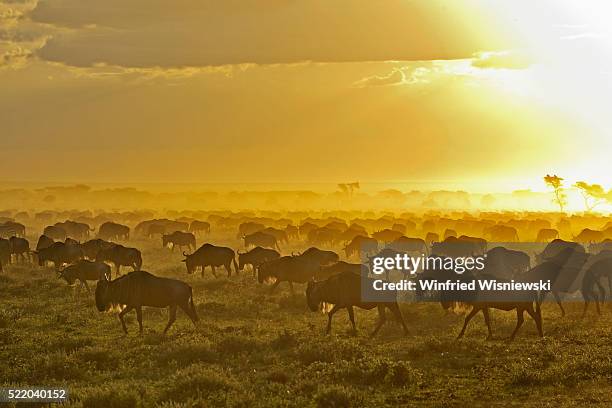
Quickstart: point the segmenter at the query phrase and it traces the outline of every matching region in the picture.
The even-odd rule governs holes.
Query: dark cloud
[[[491,35],[482,35],[482,24],[474,24],[480,16],[464,12],[455,14],[457,4],[443,0],[393,1],[380,2],[369,0],[293,0],[177,0],[172,2],[157,0],[136,0],[128,2],[117,0],[41,0],[29,16],[33,21],[70,28],[61,35],[54,35],[38,53],[41,58],[80,67],[104,64],[128,67],[197,67],[247,63],[268,64],[310,61],[321,62],[457,59],[470,57],[476,52],[506,48],[507,44]]]

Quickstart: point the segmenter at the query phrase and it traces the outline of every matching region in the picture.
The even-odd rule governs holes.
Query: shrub
[[[349,408],[353,406],[360,406],[360,400],[352,390],[343,386],[328,386],[319,391],[314,398],[318,408]]]
[[[138,404],[138,397],[135,392],[119,389],[102,389],[94,388],[92,392],[86,395],[82,400],[82,404],[83,408],[97,408],[101,407],[110,408],[135,408]]]
[[[235,383],[230,374],[222,369],[213,369],[201,364],[195,364],[178,371],[167,380],[168,387],[162,394],[161,400],[180,402],[185,401],[191,398],[198,398],[216,394],[235,388]]]

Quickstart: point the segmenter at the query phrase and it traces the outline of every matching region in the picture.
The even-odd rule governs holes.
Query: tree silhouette
[[[567,198],[563,186],[563,178],[561,178],[556,175],[551,175],[553,176],[547,174],[544,178],[545,183],[552,188],[555,196],[553,202],[559,205],[560,211],[563,212],[564,208],[567,203]]]
[[[601,204],[605,202],[607,198],[607,195],[602,186],[598,184],[589,184],[583,181],[578,181],[572,186],[579,189],[583,198],[585,205],[586,211],[589,212],[593,210],[596,206]]]

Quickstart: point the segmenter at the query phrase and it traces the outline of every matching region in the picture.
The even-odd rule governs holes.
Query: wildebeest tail
[[[199,318],[196,311],[193,300],[192,288],[190,286],[190,297],[189,302],[190,300],[190,305],[194,318],[195,321],[199,321]]]

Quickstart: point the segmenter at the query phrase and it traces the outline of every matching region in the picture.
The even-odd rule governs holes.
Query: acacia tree
[[[559,206],[561,212],[563,212],[564,208],[567,203],[567,197],[564,190],[563,185],[563,178],[561,178],[556,175],[551,175],[553,176],[547,174],[544,178],[545,183],[552,188],[554,193],[554,197],[553,202]]]
[[[572,186],[579,189],[583,198],[585,205],[586,211],[589,212],[593,210],[596,206],[601,204],[605,202],[608,196],[601,185],[597,184],[589,184],[583,181],[578,181]]]

